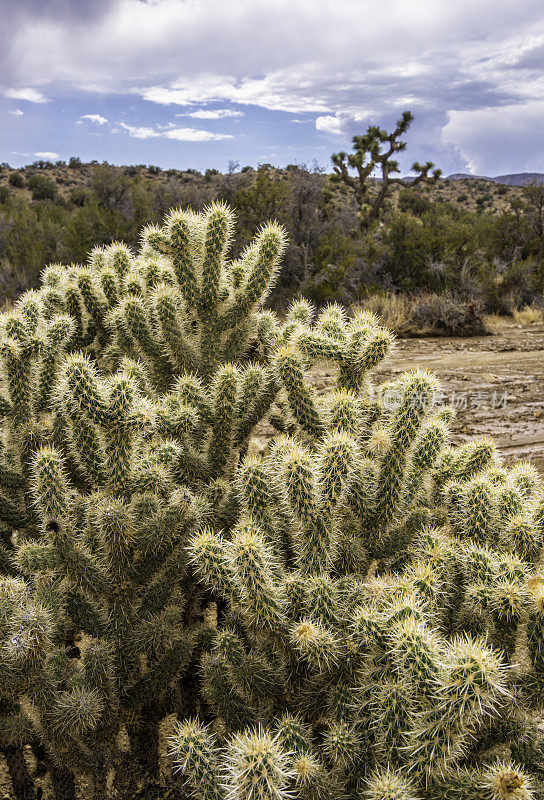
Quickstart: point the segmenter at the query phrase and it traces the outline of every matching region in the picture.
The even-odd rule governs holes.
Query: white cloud
[[[321,68],[312,63],[286,69],[280,69],[259,78],[251,77],[236,78],[228,75],[204,73],[191,79],[180,79],[172,82],[167,86],[155,86],[132,89],[146,100],[157,104],[188,106],[198,103],[227,101],[241,105],[252,105],[271,110],[294,112],[323,112],[329,110],[329,105],[315,93],[322,77],[319,73]]]
[[[100,125],[104,125],[108,120],[100,114],[86,114],[80,117],[78,124],[80,124],[82,120],[86,120],[92,123]]]
[[[48,102],[47,98],[39,91],[31,87],[20,88],[19,89],[13,88],[5,91],[5,96],[12,99],[23,100],[33,103],[43,103]]]
[[[449,120],[443,131],[443,141],[455,147],[471,173],[494,176],[500,174],[522,171],[544,171],[544,154],[541,147],[541,143],[544,137],[544,99],[524,103],[464,111],[452,111],[449,115]]]
[[[14,110],[10,110],[8,113],[14,116],[19,117],[23,116],[24,114],[24,112],[20,109],[16,109]]]
[[[212,110],[200,109],[191,113],[181,114],[181,113],[174,116],[181,117],[186,116],[199,119],[218,119],[240,117],[244,117],[244,112],[228,109],[220,109]]]
[[[57,159],[59,158],[59,154],[55,152],[47,151],[38,151],[40,152],[35,152],[34,155],[39,158],[44,159],[50,160]]]
[[[175,128],[167,131],[163,134],[167,138],[182,141],[190,141],[195,142],[212,141],[235,138],[231,134],[214,133],[209,131],[190,128]]]
[[[119,123],[119,128],[125,131],[132,137],[142,139],[156,138],[160,137],[180,141],[200,142],[213,141],[233,138],[232,135],[213,132],[191,128],[169,128],[159,130],[149,127],[132,126],[125,123]],[[118,128],[112,132],[118,132]]]
[[[344,135],[346,120],[342,115],[337,114],[333,116],[333,115],[320,116],[316,118],[315,125],[316,129],[319,131],[335,135]]]
[[[157,137],[161,136],[162,134],[150,127],[144,127],[134,126],[121,122],[118,127],[127,132],[133,138],[145,139]],[[114,129],[113,132],[119,132],[118,129]]]

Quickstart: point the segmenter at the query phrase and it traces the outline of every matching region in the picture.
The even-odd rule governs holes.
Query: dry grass
[[[515,322],[522,325],[526,325],[542,323],[544,320],[544,313],[541,307],[529,306],[525,306],[524,308],[514,312],[513,316]]]
[[[411,301],[407,296],[401,295],[396,295],[376,294],[365,299],[361,305],[366,310],[370,311],[380,318],[382,324],[387,328],[398,333],[402,333],[408,329],[411,317]]]
[[[484,318],[487,325],[492,328],[498,328],[505,324],[505,322],[510,318],[497,314],[487,314]]]

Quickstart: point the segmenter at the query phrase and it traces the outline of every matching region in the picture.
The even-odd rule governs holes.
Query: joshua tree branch
[[[376,126],[369,126],[366,134],[353,136],[354,154],[348,154],[342,151],[331,156],[333,167],[332,181],[346,185],[354,192],[359,211],[359,223],[362,232],[366,232],[379,217],[392,185],[397,184],[401,186],[415,186],[421,183],[435,183],[441,175],[440,169],[433,169],[434,163],[429,161],[422,165],[415,161],[411,169],[418,174],[412,181],[390,176],[400,171],[397,161],[392,159],[395,154],[404,150],[407,144],[399,139],[406,133],[413,119],[412,113],[405,111],[399,120],[393,132],[388,133]],[[369,203],[369,178],[378,166],[381,172],[381,182],[379,190],[375,197]],[[350,174],[349,169],[356,169],[357,177]]]

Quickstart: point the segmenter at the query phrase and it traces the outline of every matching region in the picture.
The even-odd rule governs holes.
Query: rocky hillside
[[[466,173],[455,173],[448,176],[447,180],[489,181],[498,184],[509,186],[526,186],[532,183],[544,183],[544,173],[534,172],[526,172],[522,173],[515,173],[497,176],[496,177],[480,176],[471,175]]]
[[[72,158],[70,163],[37,162],[24,168],[14,168],[6,164],[0,165],[0,196],[9,191],[11,196],[29,200],[36,200],[55,197],[77,207],[83,205],[96,179],[97,162],[84,163]],[[509,209],[511,199],[521,194],[522,187],[530,182],[530,178],[540,176],[544,182],[544,176],[540,173],[527,173],[489,178],[458,173],[442,179],[432,187],[419,187],[418,191],[432,201],[442,200],[453,203],[468,211],[483,210],[494,213]],[[164,196],[165,203],[172,194],[172,187],[183,186],[195,193],[195,198],[203,192],[206,196],[215,184],[224,192],[225,184],[229,184],[233,191],[252,182],[258,171],[247,165],[228,175],[221,174],[214,170],[207,170],[203,173],[193,170],[161,169],[154,165],[112,166],[119,178],[135,178],[142,187]],[[305,171],[303,165],[290,165],[284,169],[272,168],[270,174],[281,184],[291,184],[293,176]],[[328,176],[324,172],[306,172],[316,189],[326,187]],[[393,206],[397,204],[398,195],[398,189],[392,195]],[[342,194],[337,187],[335,193]],[[379,181],[375,181],[377,190]]]

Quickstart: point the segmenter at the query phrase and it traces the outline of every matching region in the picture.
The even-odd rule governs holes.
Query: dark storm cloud
[[[30,21],[56,22],[60,25],[77,25],[93,20],[100,19],[104,12],[114,6],[118,0],[44,0],[2,0],[2,24],[0,28],[0,82],[8,86],[17,75],[16,65],[17,59],[21,54],[17,52],[17,33]]]

